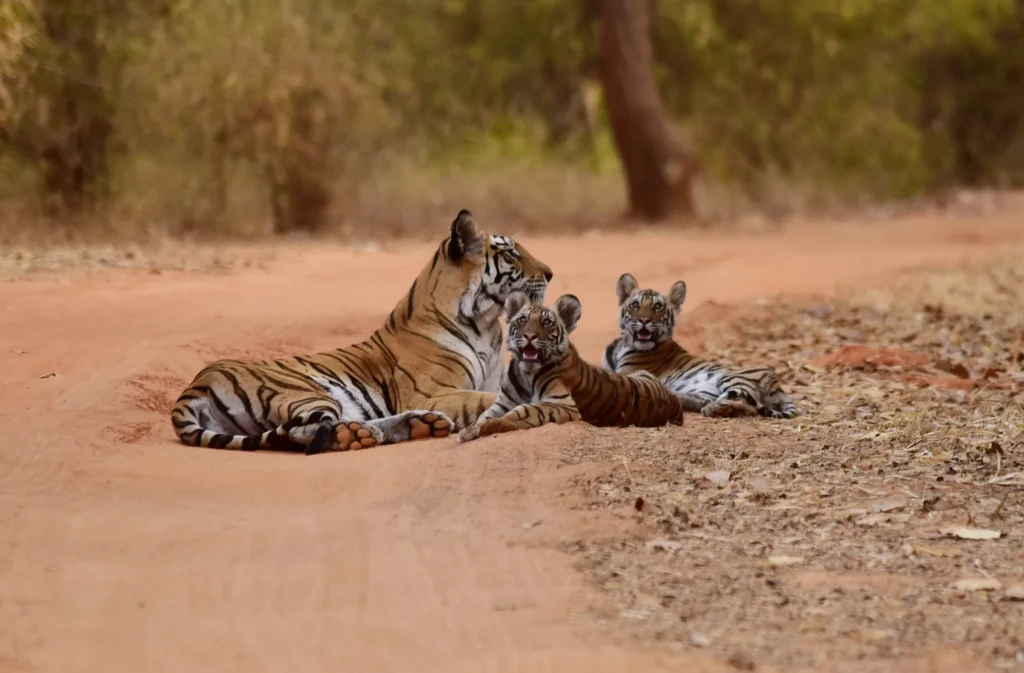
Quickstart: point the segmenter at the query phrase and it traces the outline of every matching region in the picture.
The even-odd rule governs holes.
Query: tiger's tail
[[[181,442],[189,446],[233,450],[252,451],[268,448],[287,451],[297,451],[310,453],[312,448],[324,443],[327,437],[320,437],[330,430],[330,425],[320,427],[308,446],[298,443],[290,437],[289,431],[300,425],[304,425],[317,419],[306,419],[296,417],[277,427],[257,435],[238,435],[213,431],[202,426],[199,416],[199,411],[191,403],[193,399],[179,399],[171,415],[172,423]]]

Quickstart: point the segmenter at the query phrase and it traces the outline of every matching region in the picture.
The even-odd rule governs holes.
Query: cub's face
[[[675,327],[677,313],[685,300],[686,286],[683,281],[677,281],[672,287],[667,297],[652,289],[640,289],[634,277],[629,274],[623,274],[618,281],[617,290],[620,312],[620,331],[628,347],[635,350],[651,350],[659,344],[672,339]]]
[[[548,308],[519,291],[511,293],[505,305],[508,324],[507,347],[514,360],[528,368],[560,360],[569,350],[569,333],[575,329],[581,314],[581,302],[573,295],[564,295],[557,300],[553,308]]]

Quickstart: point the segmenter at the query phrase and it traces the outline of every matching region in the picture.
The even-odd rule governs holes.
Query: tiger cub
[[[731,369],[719,363],[695,357],[673,340],[676,317],[686,297],[686,284],[682,281],[675,282],[666,297],[653,289],[639,289],[634,277],[627,273],[618,278],[617,293],[620,310],[620,336],[607,347],[602,362],[602,367],[610,371],[629,374],[645,371],[656,376],[679,397],[687,411],[699,412],[705,417],[724,417],[758,415],[777,418],[792,418],[798,414],[795,405],[783,391],[773,370],[766,367]]]
[[[462,442],[488,435],[536,427],[545,424],[581,420],[596,426],[631,426],[650,427],[683,423],[683,404],[655,376],[642,372],[629,376],[605,371],[584,361],[567,337],[576,327],[581,314],[581,304],[575,295],[562,295],[552,309],[520,292],[512,292],[504,306],[508,325],[507,347],[511,356],[495,403],[483,413],[474,425],[461,431],[457,439]]]

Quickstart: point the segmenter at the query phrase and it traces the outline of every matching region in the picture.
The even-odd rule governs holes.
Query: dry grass
[[[57,273],[74,275],[81,273],[100,273],[112,269],[132,269],[157,274],[167,271],[226,273],[253,267],[265,269],[284,246],[274,248],[240,245],[228,247],[186,243],[166,238],[155,238],[144,245],[133,244],[51,245],[43,247],[29,245],[0,249],[0,282],[17,280],[38,274]]]
[[[1024,311],[1024,254],[1018,251],[999,262],[953,271],[919,272],[891,280],[880,290],[858,290],[830,303],[746,307],[730,321],[704,325],[689,319],[682,327],[712,346],[707,354],[736,363],[773,363],[803,413],[791,421],[694,419],[683,428],[606,433],[594,430],[569,455],[570,462],[608,459],[605,472],[579,480],[591,508],[618,511],[638,524],[643,534],[570,543],[582,570],[607,594],[616,609],[595,615],[617,635],[676,648],[708,647],[741,670],[778,666],[836,670],[905,670],[901,657],[947,646],[964,646],[980,666],[1024,667],[1024,576],[1021,535],[1024,530]],[[995,539],[968,539],[979,528]]]
[[[599,230],[610,231],[639,226],[659,226],[674,229],[699,227],[725,231],[763,231],[792,220],[889,220],[909,215],[980,216],[1020,210],[1024,191],[958,190],[897,202],[856,202],[812,196],[798,185],[778,181],[755,198],[737,188],[701,178],[695,186],[698,215],[695,219],[678,218],[653,225],[624,220],[627,204],[625,183],[612,149],[607,149],[597,167],[523,151],[509,158],[486,146],[477,152],[467,151],[465,160],[433,165],[400,156],[381,161],[357,175],[330,183],[331,202],[326,212],[324,228],[311,238],[349,242],[429,239],[462,208],[469,208],[493,228],[520,234],[570,234]],[[95,247],[94,256],[104,256],[103,246],[133,246],[136,255],[152,249],[173,247],[172,240],[205,242],[295,240],[310,239],[308,234],[275,237],[264,186],[252,179],[233,180],[224,216],[216,221],[204,219],[204,197],[180,186],[177,167],[157,165],[135,171],[134,182],[107,207],[69,219],[46,218],[32,200],[33,190],[27,185],[0,196],[0,246],[14,252]]]

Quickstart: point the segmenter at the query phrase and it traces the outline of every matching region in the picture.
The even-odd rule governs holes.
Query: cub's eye
[[[630,308],[634,310],[638,310],[640,307],[640,302],[638,301],[634,301],[630,304]]]
[[[658,312],[659,312],[663,311],[665,307],[663,303],[659,302],[655,302],[653,306],[653,309]]]
[[[545,317],[542,321],[543,326],[546,328],[553,328],[555,324],[553,319],[549,317]]]
[[[516,324],[521,325],[525,325],[528,319],[528,316],[524,315],[522,315],[516,320]]]

